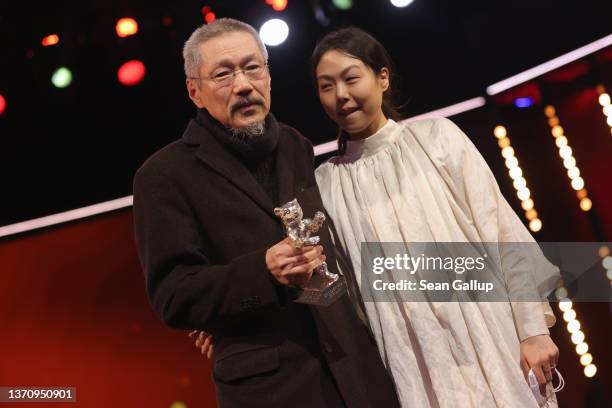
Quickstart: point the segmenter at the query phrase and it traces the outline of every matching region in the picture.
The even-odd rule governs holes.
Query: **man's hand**
[[[327,259],[324,254],[322,256],[323,246],[308,246],[298,249],[290,245],[289,237],[280,242],[268,249],[266,253],[266,264],[270,272],[278,282],[284,285],[295,285],[304,286],[310,278],[314,269]]]
[[[195,344],[196,348],[200,349],[202,355],[206,355],[208,359],[211,359],[213,350],[212,335],[202,331],[195,330],[189,333],[189,337],[196,339]]]
[[[520,363],[526,379],[530,369],[532,369],[538,381],[540,388],[540,392],[542,396],[547,397],[546,392],[546,387],[547,383],[552,382],[552,373],[558,362],[559,354],[559,350],[552,340],[549,335],[537,335],[523,340],[520,345]]]

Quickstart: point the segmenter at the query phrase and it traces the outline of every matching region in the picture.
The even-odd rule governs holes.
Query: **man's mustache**
[[[262,100],[255,98],[244,98],[234,103],[231,107],[231,113],[233,114],[240,109],[247,106],[252,105],[258,105],[263,106],[264,104]]]

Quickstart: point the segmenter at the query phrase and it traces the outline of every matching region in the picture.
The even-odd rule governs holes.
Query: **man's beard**
[[[265,121],[252,123],[246,126],[237,128],[229,128],[229,130],[232,134],[235,137],[242,140],[246,139],[249,140],[262,136],[265,132],[265,122]]]

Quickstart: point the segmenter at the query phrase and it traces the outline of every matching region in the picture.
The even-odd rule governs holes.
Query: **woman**
[[[358,281],[361,281],[361,242],[533,242],[533,239],[501,194],[494,178],[484,160],[466,136],[450,120],[440,119],[401,124],[392,120],[397,116],[390,104],[392,64],[384,47],[368,33],[355,28],[347,28],[329,34],[320,41],[313,53],[312,61],[319,98],[327,114],[340,127],[339,154],[320,166],[315,173],[325,207],[336,228],[340,245],[350,257]],[[539,381],[547,406],[557,406],[551,388],[552,372],[558,361],[558,350],[547,331],[556,321],[548,303],[508,302],[483,303],[469,302],[366,302],[365,307],[383,359],[394,379],[402,406],[411,407],[493,407],[534,407],[539,406],[526,381],[527,374],[531,368]],[[520,276],[521,282],[533,282],[534,290],[538,283],[556,279],[558,271],[547,263],[543,276],[526,278]],[[372,298],[363,291],[371,289],[361,286],[362,296]],[[506,280],[519,278],[507,275]]]

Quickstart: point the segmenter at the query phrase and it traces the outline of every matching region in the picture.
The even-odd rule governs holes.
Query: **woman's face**
[[[374,73],[372,69],[366,65],[359,59],[348,55],[338,50],[331,50],[323,54],[316,68],[316,78],[319,97],[323,108],[332,120],[355,139],[367,137],[373,134],[387,122],[382,110],[383,93],[389,88],[388,68],[384,68],[378,73]]]

